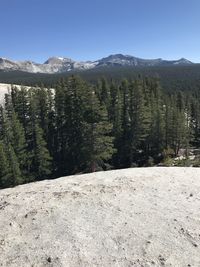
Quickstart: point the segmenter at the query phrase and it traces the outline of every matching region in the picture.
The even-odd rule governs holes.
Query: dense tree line
[[[55,90],[47,89],[42,86],[30,89],[12,87],[11,91],[5,96],[5,103],[0,109],[0,188],[10,187],[23,183],[84,172],[90,172],[115,168],[121,168],[135,166],[150,166],[160,163],[167,157],[176,157],[181,149],[185,149],[186,157],[189,147],[200,148],[200,93],[187,93],[179,92],[168,94],[164,93],[157,78],[138,78],[130,81],[124,80],[119,84],[113,81],[109,83],[103,78],[96,86],[87,83],[79,78],[73,76],[66,79],[62,79],[56,86]]]
[[[137,67],[125,66],[115,66],[99,67],[94,69],[90,69],[82,71],[73,70],[69,72],[65,73],[46,74],[42,73],[30,73],[19,71],[11,71],[7,72],[0,69],[0,83],[19,84],[30,86],[36,86],[42,82],[46,87],[54,87],[58,80],[68,77],[72,75],[78,75],[86,81],[91,83],[96,84],[100,77],[105,77],[109,82],[112,78],[118,85],[125,76],[128,79],[133,79],[138,77],[138,75],[141,75],[149,77],[159,77],[162,87],[165,92],[184,91],[192,91],[200,89],[200,64],[193,64],[189,65],[184,65],[162,66]]]

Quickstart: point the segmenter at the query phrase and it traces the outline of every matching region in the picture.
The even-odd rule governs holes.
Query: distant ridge
[[[61,73],[68,72],[74,70],[85,70],[108,66],[127,66],[138,67],[161,66],[186,65],[190,65],[194,63],[184,58],[177,60],[164,60],[160,58],[156,59],[143,59],[128,55],[119,54],[115,54],[95,61],[75,61],[69,58],[59,57],[52,57],[47,60],[42,64],[36,63],[32,61],[14,61],[4,58],[0,58],[0,70],[6,71],[14,71],[16,70],[31,73],[47,73],[51,74],[56,73]]]

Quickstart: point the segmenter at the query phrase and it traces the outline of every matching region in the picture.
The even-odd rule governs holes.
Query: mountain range
[[[47,73],[51,74],[56,73],[61,73],[68,72],[74,70],[85,70],[109,66],[125,66],[138,67],[161,66],[186,65],[190,65],[194,63],[184,58],[177,60],[164,60],[160,58],[156,59],[143,59],[128,55],[119,54],[115,54],[95,61],[76,61],[69,58],[57,57],[52,57],[50,58],[42,64],[31,61],[15,61],[4,58],[0,58],[0,70],[6,71],[20,71],[32,73]]]

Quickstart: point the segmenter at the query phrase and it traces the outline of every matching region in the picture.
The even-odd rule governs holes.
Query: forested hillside
[[[11,92],[5,96],[5,106],[0,108],[0,187],[4,188],[27,182],[85,172],[92,172],[103,169],[120,168],[135,166],[152,166],[163,162],[170,165],[170,160],[178,155],[180,150],[184,151],[185,159],[178,164],[184,165],[189,164],[188,154],[189,148],[200,148],[200,95],[199,91],[166,93],[162,88],[158,79],[154,78],[140,78],[118,82],[108,81],[102,79],[95,85],[74,76],[59,81],[54,90],[41,87],[30,89],[12,87]],[[193,165],[198,166],[200,161],[196,157]]]
[[[163,89],[165,92],[184,91],[192,91],[200,89],[200,64],[192,64],[194,65],[182,66],[178,65],[174,66],[136,67],[117,66],[105,67],[101,67],[93,69],[81,71],[72,71],[64,73],[56,74],[31,73],[16,71],[12,71],[8,72],[0,71],[0,83],[19,84],[31,86],[39,85],[42,83],[46,86],[53,88],[58,81],[63,78],[70,77],[72,74],[80,76],[83,79],[93,84],[96,84],[98,80],[104,77],[109,81],[113,80],[117,83],[120,83],[121,80],[125,78],[129,80],[133,79],[138,77],[138,75],[145,77],[155,77],[159,79]]]

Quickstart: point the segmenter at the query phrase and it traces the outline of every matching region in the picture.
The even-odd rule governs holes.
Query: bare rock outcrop
[[[200,266],[200,170],[196,168],[165,168],[157,167],[136,169],[137,168],[80,175],[22,185],[15,188],[0,190],[0,266],[5,267],[42,267],[46,266],[79,267],[99,266],[106,267],[151,266],[196,267]]]

